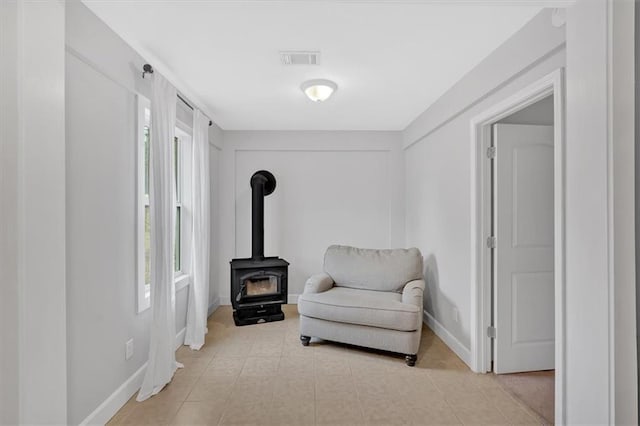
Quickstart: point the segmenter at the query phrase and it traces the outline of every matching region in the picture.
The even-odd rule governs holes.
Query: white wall
[[[637,308],[640,306],[640,148],[640,120],[635,120],[635,153],[634,151],[635,165],[635,257],[636,279],[636,355],[640,350],[640,309]],[[635,112],[640,112],[640,84],[636,84],[640,81],[640,7],[636,7],[634,11],[634,28],[635,44],[634,51],[635,69],[634,76],[636,81],[635,90]],[[637,356],[637,368],[640,372],[640,357]],[[640,387],[640,373],[636,382]],[[638,422],[640,425],[640,409],[638,415]]]
[[[17,4],[13,2],[0,2],[0,188],[0,197],[3,201],[0,211],[0,270],[3,276],[1,288],[0,309],[0,424],[19,424],[19,388],[19,316],[18,249],[18,132],[17,119],[18,115],[17,92],[18,81],[17,66]]]
[[[638,418],[637,357],[636,335],[635,272],[635,187],[634,176],[635,170],[634,159],[635,149],[634,128],[637,112],[634,107],[635,70],[634,57],[635,38],[634,33],[634,14],[635,2],[628,1],[611,3],[611,22],[610,45],[612,62],[609,83],[611,96],[610,105],[610,143],[612,147],[612,165],[608,172],[613,175],[613,236],[613,250],[614,294],[614,313],[615,389],[615,421],[619,424],[634,424]]]
[[[57,1],[36,2],[1,2],[0,10],[0,196],[2,200],[0,236],[1,247],[2,295],[0,299],[0,424],[35,423],[66,423],[67,415],[66,399],[65,290],[65,249],[64,74],[64,4]],[[32,66],[43,63],[46,67]]]
[[[64,2],[49,0],[41,2],[3,2],[0,8],[1,24],[1,113],[0,124],[2,140],[0,146],[2,224],[0,234],[2,261],[0,268],[2,275],[0,374],[0,423],[17,423],[32,424],[49,423],[64,424],[67,420],[66,394],[65,255],[65,193],[64,64]]]
[[[295,302],[295,296],[301,293],[306,279],[311,275],[322,271],[324,250],[331,244],[346,244],[374,248],[403,246],[402,222],[404,217],[402,195],[402,158],[400,154],[400,132],[363,132],[229,131],[224,136],[222,191],[222,251],[219,282],[221,301],[229,304],[229,261],[234,257],[251,257],[251,193],[249,183],[251,175],[257,170],[266,169],[275,174],[277,181],[276,191],[265,199],[265,254],[284,258],[290,262],[289,289],[290,301]]]
[[[67,117],[67,255],[68,396],[69,423],[76,424],[84,420],[145,364],[148,355],[150,310],[136,313],[136,92],[149,97],[149,80],[140,79],[141,69],[145,61],[80,2],[69,2],[67,8],[66,103]],[[176,332],[185,328],[188,286],[176,291]],[[135,346],[134,356],[128,361],[124,356],[125,342],[132,338]],[[180,107],[179,118],[191,123],[190,111]],[[219,137],[219,129],[215,127],[210,136]],[[136,391],[135,382],[126,392]],[[115,404],[104,410],[120,408]]]
[[[634,424],[637,420],[637,374],[635,356],[635,303],[633,194],[633,2],[603,1],[578,2],[567,11],[566,198],[566,413],[564,421],[569,424]]]
[[[508,124],[537,125],[553,125],[554,117],[554,101],[553,96],[549,96],[525,108],[510,115],[499,121],[499,123]]]
[[[18,2],[20,22],[18,71],[19,75],[18,95],[19,115],[19,163],[22,168],[19,186],[19,194],[20,282],[21,286],[20,295],[20,422],[35,424],[44,422],[63,423],[67,420],[66,399],[66,349],[62,343],[66,338],[65,314],[65,159],[64,56],[65,4],[56,0],[43,2]]]
[[[147,361],[149,338],[150,310],[137,315],[136,294],[136,89],[148,95],[148,86],[140,87],[131,68],[145,62],[79,2],[70,2],[67,8],[67,86],[66,95],[67,117],[67,257],[68,279],[67,291],[68,311],[68,388],[69,424],[79,424]],[[133,337],[135,349],[133,358],[125,361],[123,344]]]
[[[140,315],[136,314],[136,216],[135,119],[136,111],[134,94],[105,77],[72,54],[67,54],[67,156],[68,278],[67,297],[68,301],[69,421],[73,424],[78,424],[146,361],[148,351],[149,309]],[[135,354],[131,360],[124,361],[124,344],[129,338],[134,338]],[[70,5],[69,22],[72,27],[76,16]]]
[[[219,281],[221,274],[221,269],[225,266],[220,260],[221,242],[221,193],[222,177],[221,166],[222,150],[224,135],[223,131],[214,123],[210,128],[209,132],[210,148],[210,184],[211,188],[210,199],[211,210],[210,225],[210,272],[209,313],[212,313],[220,304],[220,288]]]
[[[564,29],[552,28],[550,11],[544,11],[495,51],[413,122],[404,132],[406,176],[406,246],[419,246],[425,258],[425,274],[427,285],[425,296],[425,309],[443,333],[446,341],[454,347],[462,358],[469,360],[470,340],[471,284],[470,219],[471,206],[470,163],[470,122],[471,118],[540,78],[564,65]],[[459,321],[455,320],[454,310],[459,313]]]

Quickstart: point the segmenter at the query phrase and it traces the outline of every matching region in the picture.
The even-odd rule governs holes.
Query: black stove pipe
[[[275,190],[276,184],[276,179],[269,171],[261,170],[254,173],[251,178],[250,183],[252,190],[252,260],[260,260],[264,259],[264,197],[269,195]]]

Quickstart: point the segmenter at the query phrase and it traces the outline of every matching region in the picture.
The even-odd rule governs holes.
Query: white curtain
[[[192,219],[192,242],[191,261],[192,281],[189,291],[185,345],[189,345],[191,349],[198,350],[203,346],[207,329],[207,322],[209,289],[210,205],[209,146],[208,137],[209,119],[199,110],[195,108],[193,126],[192,175],[192,200],[193,204]]]
[[[150,151],[150,209],[151,231],[151,308],[152,320],[150,338],[149,359],[142,386],[137,396],[137,401],[143,401],[156,394],[171,380],[177,368],[183,366],[175,360],[175,301],[174,260],[175,204],[173,158],[173,143],[175,131],[177,91],[159,72],[154,72],[152,80]]]

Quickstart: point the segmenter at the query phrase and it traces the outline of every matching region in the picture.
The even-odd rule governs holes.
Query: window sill
[[[175,289],[176,293],[181,290],[189,286],[190,284],[190,275],[186,274],[182,274],[174,277]],[[147,285],[145,289],[145,302],[143,307],[138,310],[138,314],[141,314],[150,308],[150,285]]]
[[[177,276],[176,276],[174,280],[175,284],[175,291],[176,293],[181,290],[189,286],[190,284],[190,275],[186,274],[182,274]]]

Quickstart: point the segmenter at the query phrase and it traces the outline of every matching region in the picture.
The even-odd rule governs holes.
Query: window
[[[150,307],[150,251],[151,247],[150,202],[149,193],[150,189],[150,103],[148,99],[138,95],[137,130],[137,196],[137,301],[138,313]]]
[[[138,184],[137,221],[138,225],[137,238],[137,297],[138,313],[150,307],[151,261],[150,185],[150,144],[152,136],[150,130],[150,101],[138,95],[138,144],[137,148]],[[189,243],[186,238],[189,234],[190,224],[188,217],[190,178],[190,169],[191,129],[182,123],[177,124],[173,146],[174,161],[175,227],[174,252],[174,268],[176,279],[176,290],[189,284],[189,275],[187,269],[189,255],[188,251]]]
[[[175,181],[174,185],[175,197],[175,227],[174,264],[176,292],[190,283],[190,271],[191,223],[191,170],[192,128],[178,120],[175,131],[174,146],[174,161]]]
[[[174,139],[174,171],[175,179],[174,183],[175,201],[175,230],[174,253],[174,271],[180,273],[182,269],[181,266],[181,256],[182,240],[181,236],[182,224],[182,205],[181,201],[182,189],[182,181],[183,181],[181,173],[182,169],[181,140],[177,135]],[[176,135],[180,132],[176,129]]]

